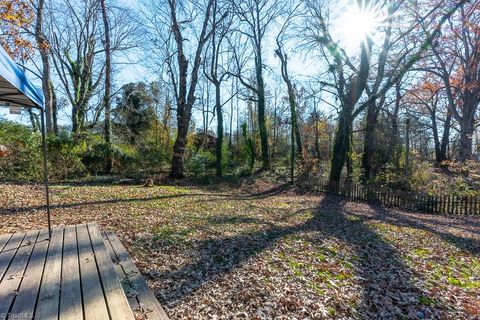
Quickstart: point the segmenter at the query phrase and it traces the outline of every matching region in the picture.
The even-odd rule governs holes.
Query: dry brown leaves
[[[233,187],[226,185],[211,189],[190,185],[152,187],[99,185],[95,186],[57,185],[52,188],[54,225],[64,225],[95,221],[104,227],[115,231],[128,249],[170,317],[186,319],[237,318],[260,319],[407,318],[478,319],[480,315],[480,219],[473,217],[446,217],[396,212],[364,204],[344,202],[339,198],[300,194],[281,185],[272,185],[263,181],[253,181],[248,184]],[[42,186],[0,184],[0,211],[2,215],[1,234],[46,227]]]

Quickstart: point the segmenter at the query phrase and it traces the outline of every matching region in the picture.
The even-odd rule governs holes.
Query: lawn
[[[132,185],[90,184],[60,184],[52,187],[53,219],[55,226],[95,221],[105,228],[115,231],[129,251],[169,316],[173,318],[206,318],[291,319],[358,318],[479,319],[480,312],[480,217],[448,217],[398,212],[364,204],[344,201],[340,198],[304,193],[284,185],[258,180],[246,180],[241,183],[225,183],[212,187],[184,183],[180,186],[165,185],[148,188]],[[45,227],[45,216],[42,210],[43,192],[41,186],[0,184],[0,234]]]

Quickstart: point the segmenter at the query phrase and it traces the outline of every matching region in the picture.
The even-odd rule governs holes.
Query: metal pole
[[[405,169],[404,167],[405,173],[404,171],[405,176],[408,176],[409,175],[410,165],[410,118],[407,118],[406,121],[406,145],[405,164]]]
[[[51,217],[50,206],[49,185],[48,176],[47,153],[46,138],[45,117],[45,113],[44,109],[41,109],[41,121],[42,143],[43,155],[44,177],[44,182],[45,186],[46,200],[48,223],[49,238],[51,239]]]

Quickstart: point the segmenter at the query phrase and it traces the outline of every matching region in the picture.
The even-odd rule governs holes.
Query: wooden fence
[[[315,186],[309,185],[308,187],[321,192],[344,197],[354,200],[380,205],[384,207],[404,210],[406,211],[439,214],[470,215],[476,215],[480,214],[480,197],[467,196],[439,195],[432,196],[415,192],[411,192],[374,187],[370,185],[352,184],[345,181],[338,183],[331,184],[326,180],[321,180],[320,183],[315,183]]]

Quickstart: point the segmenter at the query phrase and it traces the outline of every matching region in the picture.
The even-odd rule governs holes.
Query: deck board
[[[7,234],[5,235],[0,235],[0,253],[2,252],[4,247],[7,243],[8,241],[12,236],[11,234]]]
[[[13,234],[5,246],[3,250],[0,254],[0,282],[3,281],[4,276],[22,241],[25,235],[26,234],[17,233]]]
[[[134,309],[135,305],[131,306],[134,311],[140,311],[145,318],[159,320],[169,319],[165,312],[152,292],[138,269],[133,262],[125,248],[114,232],[104,232],[104,239],[107,238],[114,251],[117,263],[121,265],[124,275],[118,277],[124,277],[129,284],[132,291],[126,294],[136,298],[139,310]]]
[[[92,249],[89,232],[86,225],[77,225],[77,234],[79,246],[80,275],[81,279],[83,303],[84,307],[84,315],[85,319],[108,319],[109,317],[107,306],[105,300],[103,291],[95,260],[94,253]]]
[[[91,237],[92,247],[94,251],[98,272],[100,276],[103,289],[106,299],[108,310],[111,318],[120,320],[125,319],[133,319],[133,316],[124,292],[121,286],[116,273],[112,266],[112,262],[106,249],[98,227],[92,224],[88,224],[87,226]]]
[[[53,229],[51,240],[46,229],[8,235],[0,235],[0,320],[22,318],[49,319],[93,319],[106,320],[139,319],[139,314],[131,310],[141,310],[140,318],[153,319],[169,319],[165,317],[156,317],[156,311],[149,308],[151,304],[155,310],[155,302],[163,313],[163,311],[131,260],[115,234],[110,237],[100,231],[96,223],[91,223]],[[135,275],[131,276],[125,272],[135,273],[131,270],[137,270]],[[138,288],[142,280],[145,288]]]
[[[40,231],[39,236],[34,246],[32,255],[29,262],[10,313],[13,314],[33,315],[34,311],[35,305],[32,301],[36,301],[38,296],[48,247],[48,232],[46,229]]]
[[[131,284],[123,270],[122,266],[121,266],[109,240],[107,235],[103,230],[102,237],[104,241],[105,245],[110,256],[116,272],[120,282],[127,297],[127,299],[131,308],[135,313],[140,310],[140,306],[136,297],[136,295],[130,293],[134,292],[134,288],[132,288]]]
[[[34,315],[36,319],[58,319],[59,304],[60,296],[61,275],[62,265],[62,258],[63,236],[64,234],[63,229],[54,229],[52,232],[52,239],[50,240],[47,257],[42,278],[42,283],[36,309]]]
[[[31,256],[34,245],[38,237],[39,231],[31,231],[24,237],[20,247],[19,247],[17,252],[4,276],[4,280],[0,284],[0,319],[6,319],[8,313],[17,293],[26,268]]]
[[[74,320],[83,318],[82,296],[80,280],[80,275],[78,253],[77,235],[75,226],[69,226],[65,228],[63,252],[62,284],[61,290],[62,290],[60,305],[60,320]]]

